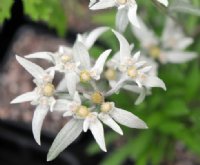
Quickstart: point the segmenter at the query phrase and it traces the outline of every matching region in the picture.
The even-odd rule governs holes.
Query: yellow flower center
[[[161,51],[158,47],[154,46],[152,47],[151,47],[149,51],[151,57],[152,56],[154,58],[158,58],[160,55]]]
[[[91,76],[89,71],[85,70],[83,71],[81,71],[80,76],[80,81],[84,83],[85,83],[91,80]]]
[[[94,92],[91,96],[91,101],[96,104],[102,104],[104,100],[104,96],[102,95],[103,94],[98,91]]]
[[[46,83],[48,84],[45,84],[42,90],[43,95],[49,97],[53,96],[55,89],[54,85],[50,83]]]
[[[82,118],[84,118],[88,116],[90,112],[88,108],[85,106],[79,106],[77,110],[76,111],[76,115]]]
[[[66,63],[70,61],[71,59],[71,57],[67,55],[62,55],[61,57],[61,61],[64,63]]]
[[[109,80],[115,80],[116,78],[116,71],[115,70],[110,68],[111,69],[106,70],[105,75],[106,79]]]
[[[121,5],[125,5],[128,1],[129,0],[116,0],[117,3]]]
[[[112,111],[112,107],[113,108],[111,103],[107,102],[106,102],[102,104],[101,107],[101,111],[106,113],[110,111],[111,109]]]
[[[131,67],[129,67],[127,71],[128,76],[132,78],[135,78],[137,75],[137,69],[133,66]]]

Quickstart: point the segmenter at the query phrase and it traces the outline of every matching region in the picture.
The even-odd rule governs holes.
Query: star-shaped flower
[[[154,59],[158,60],[162,63],[183,63],[193,59],[198,55],[194,52],[183,51],[187,48],[187,47],[193,43],[193,39],[184,35],[182,28],[176,24],[172,19],[168,18],[162,35],[161,40],[157,37],[153,31],[149,29],[148,28],[140,18],[139,21],[141,26],[140,30],[136,29],[137,28],[132,27],[132,30],[134,34],[138,39],[140,42],[145,54],[147,54]]]
[[[94,10],[103,9],[107,8],[114,7],[114,6],[118,8],[118,10],[116,18],[116,23],[117,29],[121,32],[123,32],[126,28],[129,22],[134,26],[138,28],[140,27],[137,17],[137,10],[138,6],[137,5],[136,0],[99,0],[99,1],[95,3],[93,0],[89,5],[90,9]],[[165,6],[168,6],[168,0],[156,0]]]
[[[16,57],[17,61],[35,78],[34,81],[36,85],[35,89],[33,91],[25,93],[17,97],[13,100],[11,101],[12,105],[14,103],[20,103],[24,102],[31,101],[32,104],[37,106],[34,112],[32,123],[32,129],[34,137],[37,143],[40,145],[40,135],[43,122],[44,119],[50,108],[51,112],[56,102],[56,101],[54,97],[55,89],[54,85],[52,83],[54,77],[54,73],[52,70],[50,71],[42,69],[41,67],[21,57],[17,56]]]

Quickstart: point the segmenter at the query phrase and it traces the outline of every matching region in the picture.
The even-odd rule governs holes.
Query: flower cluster
[[[145,96],[151,94],[151,88],[158,87],[166,90],[165,83],[157,76],[158,68],[157,59],[162,63],[170,62],[175,63],[184,62],[194,58],[197,54],[189,52],[182,51],[192,43],[192,39],[185,36],[181,29],[176,26],[171,20],[168,20],[161,41],[155,37],[154,33],[148,29],[136,13],[137,9],[137,5],[135,0],[90,0],[89,8],[94,10],[117,6],[118,10],[116,22],[117,30],[111,29],[108,27],[99,27],[88,33],[77,35],[77,39],[72,47],[60,46],[56,52],[39,52],[28,55],[24,57],[16,56],[17,61],[34,77],[33,81],[36,86],[34,90],[21,95],[12,100],[11,103],[18,103],[31,101],[31,104],[36,105],[32,122],[32,129],[35,140],[40,145],[40,137],[43,121],[48,112],[58,111],[63,114],[63,117],[68,117],[69,121],[60,131],[54,141],[49,151],[47,159],[49,161],[57,157],[59,153],[69,146],[81,133],[90,130],[100,148],[106,152],[106,144],[105,146],[103,123],[122,136],[123,132],[118,124],[124,125],[131,128],[146,129],[147,125],[140,118],[128,111],[116,106],[115,102],[109,101],[109,96],[120,92],[121,89],[140,94],[134,104],[140,104],[145,98]],[[96,60],[89,54],[89,51],[100,36],[107,31],[111,31],[119,43],[119,50],[111,55],[112,50],[110,49],[103,51]],[[121,32],[125,30],[129,21],[133,24],[132,31],[141,43],[143,53],[133,51],[134,44],[130,44]],[[29,60],[32,59],[40,59],[47,60],[51,65],[51,67],[44,69]],[[56,87],[53,83],[55,74],[60,73],[64,76]],[[165,6],[169,5],[167,0],[156,0]],[[151,59],[146,55],[150,55]]]

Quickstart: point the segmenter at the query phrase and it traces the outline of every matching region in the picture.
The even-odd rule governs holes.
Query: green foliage
[[[0,24],[2,24],[5,19],[9,19],[10,17],[10,12],[13,2],[13,0],[0,0]]]
[[[26,14],[30,16],[33,20],[38,21],[38,20],[47,22],[49,26],[56,28],[57,32],[61,35],[65,35],[64,34],[66,30],[66,22],[67,18],[65,16],[64,8],[63,8],[61,0],[23,0],[24,7],[25,11]]]

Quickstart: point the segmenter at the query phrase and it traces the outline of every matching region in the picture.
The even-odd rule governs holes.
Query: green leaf
[[[3,23],[5,19],[9,19],[10,17],[10,13],[12,12],[10,12],[12,5],[14,1],[12,0],[0,0],[0,24]]]
[[[63,36],[66,30],[66,23],[67,17],[66,19],[64,9],[60,0],[23,0],[25,11],[26,14],[30,16],[33,20],[40,21],[44,21],[48,23],[49,25],[57,30],[58,34]]]
[[[176,117],[180,117],[184,115],[188,115],[189,113],[189,109],[188,109],[186,104],[183,100],[179,99],[172,99],[174,100],[169,100],[168,104],[165,105],[164,112],[167,116]]]

